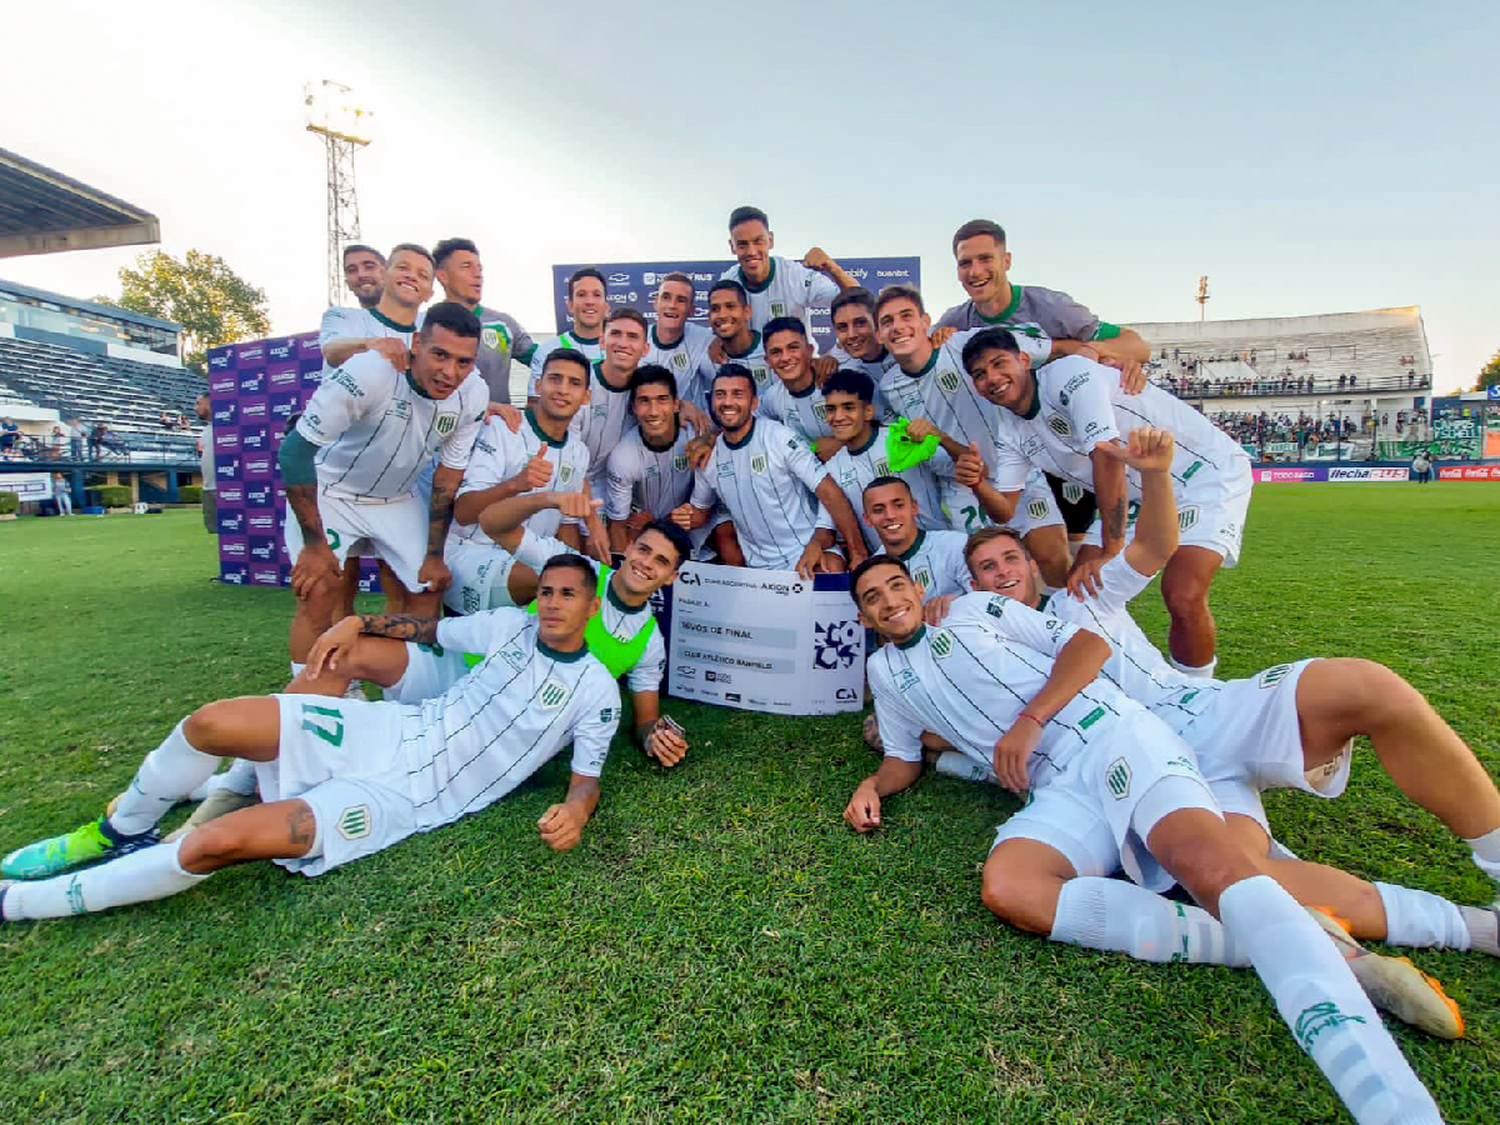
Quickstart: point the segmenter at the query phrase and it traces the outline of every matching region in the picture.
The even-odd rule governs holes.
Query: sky
[[[961,299],[948,242],[959,222],[987,216],[1008,229],[1013,281],[1065,290],[1111,322],[1197,319],[1196,279],[1210,277],[1209,319],[1297,315],[1420,304],[1440,391],[1467,384],[1500,345],[1497,101],[1493,47],[1500,38],[1500,6],[1491,2],[1281,4],[923,3],[696,5],[450,3],[435,9],[380,0],[52,2],[7,11],[8,52],[0,83],[8,120],[4,147],[156,213],[167,252],[212,251],[268,295],[274,333],[315,329],[325,303],[325,168],[322,144],[303,129],[303,84],[324,78],[346,83],[374,114],[374,142],[356,160],[363,239],[379,246],[465,234],[479,243],[486,270],[485,302],[538,331],[553,331],[550,264],[727,257],[725,216],[741,202],[767,210],[783,254],[819,245],[834,256],[920,255],[928,304],[937,311]],[[141,247],[4,260],[0,277],[83,297],[118,292],[117,272]]]

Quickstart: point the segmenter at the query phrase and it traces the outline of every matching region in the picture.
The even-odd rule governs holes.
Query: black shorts
[[[1096,515],[1097,509],[1095,496],[1092,492],[1084,491],[1078,499],[1070,501],[1063,493],[1067,482],[1049,473],[1044,474],[1053,494],[1069,535],[1082,535],[1092,523]],[[1075,491],[1078,486],[1073,486],[1069,491]]]

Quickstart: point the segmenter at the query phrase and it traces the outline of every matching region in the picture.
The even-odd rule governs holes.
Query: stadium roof
[[[179,331],[181,326],[174,322],[110,305],[105,305],[10,281],[0,279],[0,296],[8,295],[27,298],[57,306],[62,309],[93,313],[98,316],[137,323],[149,326]]]
[[[160,242],[159,220],[147,211],[0,148],[0,258],[81,249],[134,245]]]

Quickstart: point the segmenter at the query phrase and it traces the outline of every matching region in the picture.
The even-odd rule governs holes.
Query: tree
[[[1478,380],[1473,389],[1480,392],[1489,386],[1500,385],[1500,351],[1498,351],[1480,371]]]
[[[196,370],[205,371],[207,348],[270,334],[265,292],[242,279],[219,256],[189,249],[183,262],[160,250],[139,254],[134,268],[122,267],[118,274],[122,288],[120,299],[110,302],[123,309],[168,320],[181,325],[184,364]]]

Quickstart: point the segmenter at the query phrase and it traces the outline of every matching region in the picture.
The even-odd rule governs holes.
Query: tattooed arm
[[[429,645],[437,644],[437,628],[442,618],[398,613],[346,616],[320,635],[309,650],[306,665],[306,676],[316,679],[326,671],[334,671],[352,656],[354,647],[361,635],[370,635]]]
[[[451,583],[451,575],[442,555],[453,516],[455,496],[463,478],[463,470],[440,464],[434,470],[429,516],[429,538],[426,557],[418,573],[418,578],[429,592],[442,592]]]

